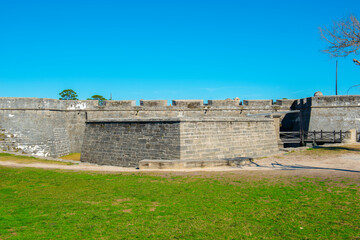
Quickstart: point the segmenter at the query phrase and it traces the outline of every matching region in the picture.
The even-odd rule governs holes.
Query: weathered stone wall
[[[198,119],[180,118],[182,119],[140,119],[96,120],[87,122],[86,127],[81,159],[83,161],[101,164],[114,165],[128,167],[138,166],[139,161],[146,159],[179,160],[199,160],[230,159],[240,157],[251,157],[262,156],[272,154],[278,152],[277,138],[273,121],[272,119],[229,118]]]
[[[133,119],[150,118],[170,118],[189,117],[194,118],[233,117],[245,117],[249,114],[276,112],[292,110],[301,110],[301,119],[297,113],[287,114],[282,120],[282,130],[299,130],[302,123],[304,130],[322,130],[326,131],[341,130],[346,131],[354,127],[360,132],[359,120],[360,110],[359,100],[360,96],[320,96],[297,100],[282,99],[275,102],[271,100],[243,100],[242,103],[239,99],[215,100],[209,100],[206,105],[203,100],[173,100],[170,106],[166,100],[141,100],[138,107],[135,100],[113,101],[105,101],[101,105],[97,100],[68,101],[40,98],[0,98],[0,149],[21,151],[38,155],[57,157],[72,152],[80,152],[84,134],[86,120],[92,120],[108,118],[129,118]]]
[[[299,100],[297,101],[294,109],[297,109],[301,111],[301,120],[299,113],[294,121],[294,127],[302,125],[304,130],[314,131],[312,130],[334,131],[332,130],[341,131],[347,131],[351,129],[356,129],[360,132],[360,95],[353,95],[349,96],[316,96]]]
[[[59,156],[67,154],[70,152],[70,138],[68,130],[64,120],[65,116],[60,112],[24,110],[0,110],[0,149],[12,151],[19,151],[39,156]]]
[[[206,159],[226,159],[240,157],[257,157],[272,154],[278,151],[277,138],[273,119],[234,118],[217,118],[212,119],[184,120],[181,124],[180,135],[181,155],[181,159],[185,160]]]
[[[180,159],[180,121],[167,121],[153,120],[145,121],[141,120],[137,121],[132,120],[114,121],[89,121],[86,126],[81,158],[83,161],[100,164],[121,166],[126,167],[132,167],[137,166],[139,161],[145,159]]]
[[[112,101],[105,101],[101,104],[95,100],[73,101],[65,101],[52,99],[30,98],[0,98],[0,149],[17,151],[21,151],[41,156],[51,156],[56,157],[67,154],[71,152],[80,152],[84,134],[86,120],[90,120],[108,118],[146,118],[163,117],[167,118],[172,117],[234,117],[245,116],[249,113],[267,112],[276,111],[283,109],[289,109],[289,105],[277,104],[272,104],[271,100],[253,100],[244,101],[246,105],[241,105],[240,100],[209,100],[208,104],[204,104],[202,100],[173,100],[173,105],[169,106],[167,100],[140,100],[140,106],[136,106],[136,100]]]

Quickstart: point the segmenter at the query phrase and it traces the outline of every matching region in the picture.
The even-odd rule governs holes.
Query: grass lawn
[[[310,156],[319,155],[317,156],[322,156],[327,155],[325,156],[332,155],[336,154],[335,155],[347,153],[360,153],[360,144],[347,144],[349,145],[337,146],[319,146],[314,148],[310,148],[305,151],[294,152],[296,153],[294,154],[300,154],[304,156],[308,155]]]
[[[202,176],[158,176],[142,174],[108,174],[58,171],[27,168],[10,168],[0,167],[0,239],[360,239],[360,217],[359,180],[342,178],[336,180],[304,177],[284,176],[258,178],[238,175],[230,177],[220,174],[206,177]]]

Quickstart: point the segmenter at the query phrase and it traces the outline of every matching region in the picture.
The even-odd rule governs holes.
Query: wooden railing
[[[280,137],[283,143],[300,143],[304,145],[304,144],[308,142],[319,143],[341,143],[346,137],[347,132],[341,131],[324,131],[320,130],[322,131],[296,131],[280,132]]]

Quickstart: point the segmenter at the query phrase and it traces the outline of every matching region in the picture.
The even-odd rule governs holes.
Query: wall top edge
[[[198,118],[184,117],[182,118],[129,118],[125,118],[103,119],[89,120],[85,122],[90,124],[95,123],[139,123],[144,122],[142,123],[153,122],[160,122],[164,123],[169,122],[175,123],[173,122],[270,122],[274,120],[270,118],[260,118],[238,117],[222,117],[202,118]]]
[[[96,108],[100,107],[105,108],[114,108],[118,107],[122,108],[127,107],[154,107],[152,108],[161,107],[178,107],[189,108],[205,106],[221,107],[230,106],[228,107],[245,106],[262,106],[283,105],[287,105],[291,102],[297,101],[295,100],[288,99],[286,100],[282,99],[275,102],[271,99],[265,100],[244,100],[242,101],[238,98],[234,99],[216,100],[208,100],[206,104],[203,99],[180,99],[172,100],[170,105],[167,100],[145,100],[141,99],[137,105],[135,100],[106,100],[102,101],[94,100],[62,100],[47,98],[36,98],[14,97],[0,97],[0,108],[22,108],[24,105],[26,108],[43,109],[54,108],[71,110],[73,109]]]
[[[136,100],[108,100],[104,101],[92,100],[62,100],[46,98],[30,98],[8,97],[0,97],[0,109],[3,110],[9,109],[10,110],[67,110],[90,110],[133,110],[137,111],[146,110],[174,110],[183,109],[187,110],[226,109],[250,109],[275,109],[294,108],[314,106],[360,106],[360,95],[334,95],[330,96],[316,96],[299,99],[280,99],[275,102],[272,100],[244,100],[241,102],[239,98],[234,99],[216,100],[208,100],[207,105],[202,99],[188,99],[172,100],[172,104],[169,105],[167,100],[140,100],[140,105],[136,105]]]

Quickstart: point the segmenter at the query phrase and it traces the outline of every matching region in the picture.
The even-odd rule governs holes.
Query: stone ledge
[[[192,118],[188,117],[178,118],[168,118],[164,117],[162,118],[123,118],[103,119],[89,120],[85,122],[88,123],[130,123],[135,122],[133,123],[144,122],[144,123],[151,122],[270,122],[274,120],[267,118],[262,118],[240,117],[226,117],[204,118]]]
[[[172,102],[172,106],[182,108],[190,108],[190,109],[194,108],[198,108],[203,106],[203,100],[173,100]]]
[[[234,159],[218,160],[141,160],[139,163],[139,169],[183,169],[200,168],[233,167],[239,167],[243,166],[250,165],[252,161],[252,158],[244,157]]]

